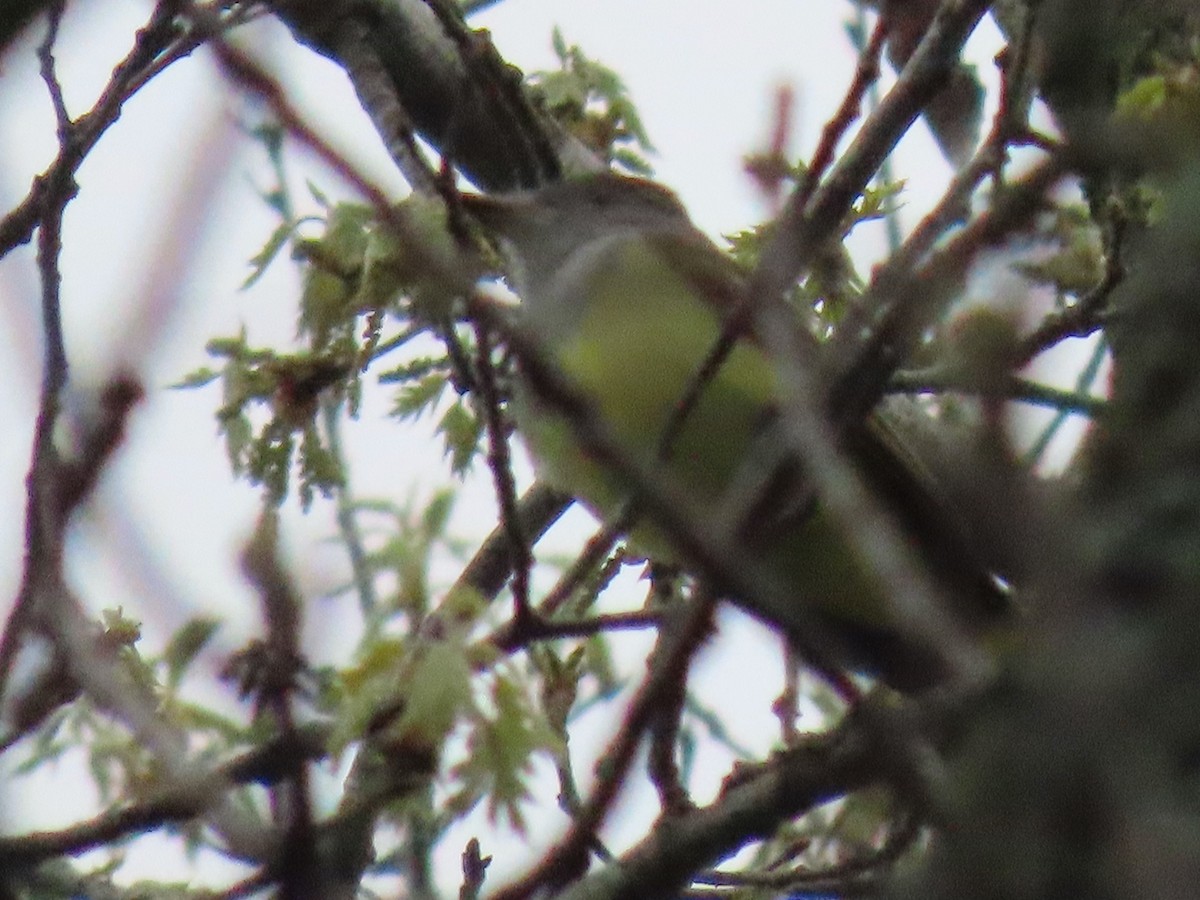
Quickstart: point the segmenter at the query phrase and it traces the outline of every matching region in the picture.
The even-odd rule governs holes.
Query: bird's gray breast
[[[516,292],[522,301],[523,315],[528,326],[553,349],[576,336],[588,311],[597,274],[604,270],[605,265],[617,265],[615,258],[622,242],[631,239],[628,235],[615,234],[586,241],[565,253],[547,253],[545,259],[526,257],[514,276]]]

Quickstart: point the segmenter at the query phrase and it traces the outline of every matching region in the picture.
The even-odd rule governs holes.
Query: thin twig
[[[269,713],[279,734],[290,740],[297,739],[297,725],[293,708],[296,680],[303,667],[300,645],[302,600],[279,556],[277,511],[268,504],[264,509],[254,536],[242,555],[242,571],[258,593],[266,625],[265,654],[256,691],[256,701],[260,709]],[[282,787],[271,792],[272,810],[285,835],[275,867],[281,895],[285,897],[302,896],[302,887],[314,883],[318,878],[311,790],[308,768],[300,759]]]
[[[631,702],[617,736],[604,754],[603,773],[590,797],[574,818],[567,834],[545,858],[519,882],[508,886],[495,895],[495,900],[517,900],[531,896],[544,887],[555,889],[577,878],[586,864],[587,849],[625,781],[637,749],[663,695],[682,679],[690,660],[711,630],[716,597],[703,589],[688,607],[678,628],[662,636],[656,649],[650,673]]]
[[[476,385],[485,423],[488,449],[488,463],[491,472],[500,515],[500,523],[507,536],[512,562],[512,592],[514,603],[514,627],[519,628],[532,617],[529,594],[529,582],[533,559],[528,541],[522,529],[517,507],[516,491],[509,447],[507,429],[496,384],[490,336],[485,323],[477,322],[475,328],[477,348]]]
[[[966,40],[990,5],[990,0],[947,0],[893,87],[870,116],[820,187],[807,199],[798,188],[787,205],[752,275],[750,294],[756,298],[780,298],[810,264],[817,249],[836,233],[852,206],[902,136],[944,84],[957,61]]]
[[[176,782],[160,793],[129,805],[111,809],[88,821],[57,831],[46,831],[0,838],[0,864],[5,866],[30,865],[60,856],[74,855],[175,822],[192,819],[203,814],[221,802],[227,790],[234,786],[255,783],[268,784],[290,776],[299,762],[324,758],[328,731],[325,726],[305,725],[292,734],[271,739],[205,773],[192,772],[189,779]]]
[[[538,614],[544,618],[551,618],[597,569],[623,534],[628,530],[628,525],[619,518],[612,524],[604,524],[590,537],[577,557],[542,599],[538,606]],[[621,554],[616,554],[605,568],[609,571],[601,572],[600,585],[605,585],[614,577],[624,560]]]
[[[626,630],[635,630],[658,627],[662,620],[662,612],[650,610],[636,610],[628,612],[603,614],[581,620],[547,620],[535,615],[521,628],[505,628],[495,635],[488,641],[504,653],[510,653],[539,641],[567,638],[587,638],[613,631]]]
[[[1040,163],[1022,179],[1006,188],[987,212],[977,217],[915,269],[904,256],[890,261],[878,269],[861,299],[862,307],[875,312],[870,326],[854,330],[833,348],[829,408],[839,418],[854,421],[873,408],[885,389],[888,381],[916,345],[926,328],[942,314],[955,297],[971,265],[986,251],[1026,226],[1044,205],[1046,194],[1068,171],[1068,160],[1061,154]]]
[[[336,521],[342,544],[346,550],[350,565],[352,578],[364,621],[373,621],[378,607],[378,599],[366,549],[358,522],[354,498],[349,485],[349,478],[344,476],[336,491]],[[339,415],[340,401],[334,398],[322,399],[321,412],[329,451],[339,469],[345,474],[347,468],[342,449]]]
[[[1010,375],[997,383],[979,384],[957,378],[951,373],[933,370],[896,373],[889,384],[889,392],[909,394],[934,393],[956,393],[1017,401],[1067,412],[1079,413],[1094,418],[1102,413],[1106,405],[1104,400],[1075,391],[1065,391]]]
[[[1099,283],[1075,303],[1045,318],[1032,333],[1022,340],[1018,355],[1019,363],[1024,364],[1049,348],[1070,337],[1087,337],[1103,325],[1103,312],[1112,293],[1124,281],[1125,269],[1123,257],[1127,225],[1123,218],[1115,217],[1112,221],[1103,275]]]
[[[479,896],[483,886],[487,869],[492,860],[492,856],[482,857],[480,850],[480,842],[474,836],[468,842],[461,856],[463,875],[463,882],[459,891],[459,900],[476,900]]]
[[[345,68],[362,106],[375,126],[392,160],[409,185],[418,193],[430,195],[438,192],[441,179],[424,158],[415,134],[413,123],[384,65],[368,39],[368,25],[363,21],[347,16],[339,24],[332,42],[334,52]]]
[[[837,144],[861,113],[863,98],[879,79],[881,51],[887,35],[886,21],[880,16],[866,45],[859,54],[854,77],[838,109],[823,127],[820,141],[797,192],[797,199],[804,204],[808,203],[826,171],[835,158]]]
[[[447,597],[460,596],[463,590],[472,590],[485,600],[491,600],[497,595],[512,573],[515,559],[508,533],[503,525],[497,525],[464,568],[448,593]],[[516,515],[520,523],[521,532],[533,543],[540,539],[572,502],[571,498],[541,482],[536,482],[517,502]]]
[[[588,876],[555,896],[559,900],[582,900],[594,896],[660,897],[675,896],[700,867],[710,866],[741,848],[747,837],[771,834],[779,823],[793,818],[828,800],[888,778],[889,738],[877,725],[852,712],[833,732],[806,736],[799,744],[780,753],[753,775],[724,790],[714,803],[679,817],[662,821],[650,834],[603,871]]]
[[[193,52],[209,35],[198,31],[180,38],[176,20],[176,3],[159,3],[147,25],[138,31],[132,49],[115,68],[103,92],[89,112],[72,121],[69,141],[60,142],[59,152],[44,174],[36,178],[24,200],[0,221],[0,258],[14,247],[28,242],[46,210],[56,202],[58,193],[66,189],[72,197],[77,188],[73,180],[74,174],[104,133],[119,118],[125,102],[150,79],[173,63]]]
[[[682,782],[676,755],[678,740],[687,697],[687,680],[685,671],[675,681],[665,683],[656,704],[648,727],[649,745],[647,757],[647,773],[658,795],[661,812],[663,816],[676,816],[694,808],[690,796]],[[665,601],[659,600],[652,605],[666,607],[661,614],[660,640],[668,639],[672,630],[686,625],[687,606],[672,598]]]

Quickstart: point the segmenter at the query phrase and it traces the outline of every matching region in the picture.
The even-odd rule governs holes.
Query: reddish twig
[[[879,18],[868,43],[859,56],[854,77],[840,106],[823,128],[820,140],[796,196],[800,204],[807,205],[822,177],[834,159],[838,143],[860,114],[864,97],[879,77],[881,52],[887,33],[884,19]]]
[[[586,638],[613,631],[652,628],[660,624],[662,616],[658,611],[637,610],[628,612],[604,614],[580,620],[548,620],[536,615],[528,619],[519,629],[512,622],[489,639],[489,643],[505,653],[511,653],[540,641],[568,638]]]
[[[48,209],[59,202],[59,195],[66,189],[69,200],[75,194],[74,174],[107,129],[117,121],[126,101],[151,79],[173,63],[187,56],[211,36],[199,29],[181,36],[176,19],[178,11],[174,2],[159,2],[148,24],[137,32],[133,47],[115,68],[102,94],[89,112],[72,121],[67,140],[61,140],[58,154],[45,173],[36,178],[24,200],[0,221],[0,257],[14,247],[28,242]]]
[[[503,418],[492,359],[492,345],[486,325],[477,321],[475,328],[477,346],[476,385],[486,429],[488,452],[487,458],[500,514],[500,523],[507,536],[512,563],[513,627],[518,630],[534,616],[530,608],[529,583],[533,559],[528,541],[521,527],[506,424]]]
[[[277,513],[269,505],[263,512],[253,538],[242,554],[242,570],[259,595],[266,626],[266,633],[252,686],[257,706],[270,715],[279,734],[286,740],[295,740],[298,733],[293,707],[293,698],[303,663],[300,648],[302,601],[292,579],[279,558]],[[272,811],[276,822],[281,824],[285,835],[277,859],[271,866],[276,875],[282,897],[299,897],[320,878],[316,849],[310,779],[305,760],[299,759],[283,786],[271,792]]]
[[[989,0],[962,0],[944,3],[935,20],[891,90],[868,119],[811,198],[798,188],[790,199],[752,275],[750,294],[753,298],[774,298],[782,296],[809,265],[818,247],[835,234],[854,203],[899,140],[946,81],[959,58],[964,43],[990,5]]]
[[[636,751],[662,697],[681,681],[691,658],[710,632],[716,600],[711,593],[702,590],[688,608],[678,628],[663,636],[656,649],[650,673],[629,706],[618,733],[603,757],[602,775],[590,797],[574,818],[566,836],[524,879],[496,893],[494,900],[519,900],[533,895],[546,886],[552,890],[577,878],[586,868],[587,850],[625,780]]]
[[[200,816],[222,802],[226,790],[234,785],[271,784],[288,777],[302,762],[324,758],[328,732],[323,726],[307,725],[292,734],[271,739],[206,773],[193,773],[191,778],[155,796],[109,810],[92,819],[58,831],[46,831],[0,838],[0,867],[30,865],[60,856],[79,854],[175,822],[184,821]]]

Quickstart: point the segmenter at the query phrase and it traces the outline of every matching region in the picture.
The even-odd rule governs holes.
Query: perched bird
[[[705,378],[698,375],[746,293],[743,272],[696,228],[674,194],[648,181],[604,172],[522,193],[463,197],[465,209],[497,239],[522,305],[519,321],[624,451],[641,464],[664,467],[704,517],[740,511],[739,550],[753,553],[787,588],[785,597],[733,595],[730,600],[805,643],[803,631],[818,621],[822,656],[908,691],[930,686],[948,674],[942,652],[896,621],[885,586],[866,570],[804,481],[803,462],[790,453],[780,435],[774,365],[749,336],[742,333],[722,364]],[[875,417],[843,436],[845,452],[954,597],[953,620],[970,634],[983,634],[1008,615],[1009,605],[936,484],[880,417]],[[584,501],[599,517],[612,521],[631,498],[631,485],[595,457],[527,371],[514,392],[513,416],[543,479]],[[652,520],[634,525],[633,542],[651,557],[694,564]],[[818,354],[816,339],[796,320],[804,341]],[[691,391],[694,401],[681,416],[680,406]]]

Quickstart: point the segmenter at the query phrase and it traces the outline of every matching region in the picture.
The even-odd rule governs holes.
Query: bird
[[[603,171],[533,189],[503,194],[463,194],[463,208],[496,242],[520,305],[517,321],[618,446],[639,464],[664,467],[702,516],[728,515],[732,503],[740,514],[740,542],[784,587],[783,592],[733,594],[728,600],[811,648],[815,626],[822,658],[907,692],[935,686],[951,675],[944,652],[897,620],[884,586],[862,562],[806,483],[803,466],[781,437],[775,368],[751,335],[731,322],[746,298],[746,273],[694,225],[676,194],[647,179]],[[865,481],[954,596],[953,621],[982,642],[1011,618],[1009,592],[989,569],[943,490],[883,417],[877,414],[846,431],[840,444]],[[564,411],[519,361],[511,414],[542,479],[585,503],[602,521],[615,522],[636,502],[636,487],[589,451]],[[650,559],[693,564],[651,516],[632,527],[631,539]],[[715,371],[698,375],[718,344],[729,336],[736,340]],[[796,317],[802,346],[819,355],[819,341]]]

